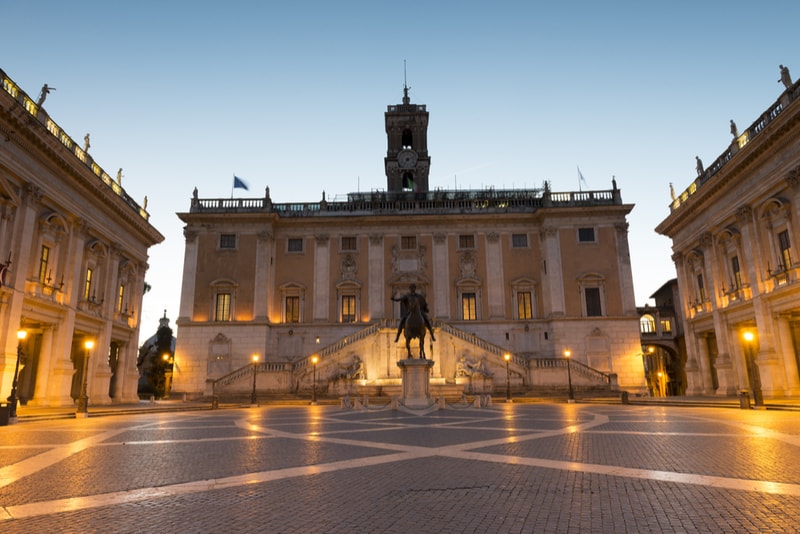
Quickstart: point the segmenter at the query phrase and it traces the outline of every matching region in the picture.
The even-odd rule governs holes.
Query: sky
[[[743,131],[781,95],[778,64],[788,65],[795,79],[800,73],[800,47],[797,38],[800,2],[786,1],[541,1],[254,1],[199,2],[178,0],[124,2],[39,0],[34,10],[26,2],[4,2],[0,67],[34,99],[45,82],[54,89],[44,106],[51,117],[79,143],[90,132],[92,158],[112,176],[123,167],[123,188],[141,204],[147,195],[151,223],[166,237],[163,243],[151,248],[141,327],[142,341],[154,333],[165,310],[173,325],[178,313],[184,248],[183,225],[175,213],[188,211],[195,186],[201,198],[231,198],[233,174],[249,183],[249,191],[235,189],[235,197],[260,198],[268,186],[274,202],[307,202],[386,187],[384,114],[387,105],[401,103],[404,82],[410,87],[411,102],[426,105],[429,113],[430,188],[540,188],[546,179],[554,191],[607,190],[615,178],[624,202],[636,205],[627,220],[637,306],[654,303],[649,297],[675,274],[670,241],[653,230],[669,213],[669,183],[680,193],[696,178],[695,155],[710,165],[731,143],[730,119]]]

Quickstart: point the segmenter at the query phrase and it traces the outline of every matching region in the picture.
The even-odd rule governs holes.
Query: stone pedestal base
[[[434,402],[430,394],[430,370],[434,365],[433,360],[419,359],[404,359],[397,362],[398,367],[400,367],[402,376],[402,396],[400,401],[405,407],[415,409],[421,409],[430,407]]]

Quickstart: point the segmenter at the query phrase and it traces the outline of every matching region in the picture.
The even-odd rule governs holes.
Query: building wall
[[[389,299],[406,292],[410,283],[415,283],[428,301],[432,318],[439,324],[433,358],[441,357],[435,375],[452,383],[459,354],[486,358],[487,364],[505,372],[502,351],[514,352],[519,384],[534,383],[526,360],[538,358],[561,358],[568,347],[575,360],[607,373],[617,374],[622,387],[635,390],[644,386],[637,317],[631,295],[623,295],[624,275],[630,278],[630,267],[617,244],[620,239],[627,241],[627,234],[618,232],[632,206],[620,204],[618,190],[613,190],[618,201],[599,205],[552,207],[526,210],[415,210],[326,215],[315,208],[305,215],[279,216],[273,211],[227,211],[197,209],[179,215],[188,226],[184,279],[193,281],[191,290],[183,289],[181,309],[192,312],[179,318],[173,391],[208,393],[206,383],[247,365],[253,352],[265,355],[267,362],[289,362],[301,369],[310,355],[343,342],[374,324],[380,324],[380,337],[358,349],[371,381],[397,378],[396,360],[405,356],[405,347],[392,341],[401,307]],[[235,320],[219,322],[210,320],[215,280],[228,279],[236,292]],[[587,317],[581,290],[589,283],[602,286],[604,311],[601,317]],[[532,318],[519,318],[515,290],[521,287],[533,293]],[[285,322],[285,295],[300,294],[302,316],[298,323]],[[357,295],[356,322],[341,323],[341,294]],[[218,234],[233,232],[246,250],[219,253]],[[476,293],[476,318],[464,320],[461,292]],[[324,357],[325,366],[345,365],[354,355],[345,348]],[[258,233],[270,233],[263,269],[257,268],[259,244],[251,245]],[[594,227],[596,242],[577,243],[578,227]],[[357,237],[356,251],[340,251],[342,237]],[[288,239],[303,239],[303,253],[288,252]],[[527,247],[512,247],[512,235],[525,235]],[[416,248],[402,249],[403,237],[416,237]],[[465,333],[466,340],[446,331],[444,323]],[[270,313],[261,319],[257,310],[266,299]],[[195,206],[213,206],[216,200],[197,200]],[[255,291],[258,277],[268,281],[262,291]]]
[[[765,396],[800,395],[800,376],[798,369],[798,320],[800,316],[800,291],[798,261],[800,237],[800,87],[797,83],[781,94],[776,102],[729,146],[727,150],[672,203],[670,214],[656,230],[672,239],[680,298],[679,305],[685,318],[688,394],[734,395],[741,389],[760,388]],[[755,334],[754,341],[745,341],[745,332]]]
[[[18,350],[17,330],[23,329],[29,334],[19,346],[22,354],[17,397],[32,405],[55,406],[72,405],[85,379],[90,404],[138,401],[136,361],[139,325],[148,247],[164,239],[148,222],[148,213],[127,195],[118,180],[114,180],[11,79],[0,70],[4,90],[0,90],[0,132],[5,142],[0,143],[0,250],[6,259],[0,267],[4,272],[0,292],[0,341],[4,350],[0,359],[0,390],[5,398],[13,382]],[[87,352],[84,341],[93,340],[96,346]],[[87,271],[93,272],[87,294]]]

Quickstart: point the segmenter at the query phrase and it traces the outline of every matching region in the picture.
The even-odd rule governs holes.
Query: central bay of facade
[[[628,247],[626,217],[634,205],[624,203],[616,183],[601,191],[553,192],[547,183],[534,189],[429,190],[428,181],[431,162],[427,142],[429,115],[426,106],[412,103],[405,88],[402,104],[388,106],[385,115],[388,151],[384,157],[387,189],[327,199],[323,191],[317,201],[290,203],[273,202],[268,187],[260,198],[205,199],[195,192],[188,212],[178,213],[185,226],[186,245],[173,392],[199,396],[247,390],[254,383],[263,392],[300,393],[314,388],[321,393],[387,395],[399,392],[402,374],[396,362],[408,358],[404,338],[395,343],[398,323],[405,311],[395,297],[406,293],[412,283],[427,302],[435,344],[427,337],[426,357],[436,361],[429,373],[432,393],[472,393],[497,391],[507,387],[531,389],[566,385],[568,350],[572,381],[579,387],[619,388],[635,392],[644,390],[644,374]]]

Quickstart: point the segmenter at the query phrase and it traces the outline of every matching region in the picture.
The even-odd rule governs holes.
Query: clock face
[[[412,150],[408,149],[404,149],[399,152],[398,157],[398,163],[400,167],[405,169],[412,168],[416,165],[417,159],[417,154]]]

